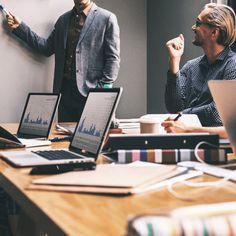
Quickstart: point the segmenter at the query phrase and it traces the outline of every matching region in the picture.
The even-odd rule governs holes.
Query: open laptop
[[[234,154],[236,155],[236,107],[235,103],[236,99],[236,81],[234,80],[210,80],[208,83],[211,93],[216,104],[217,109],[222,120],[224,126],[228,135]]]
[[[6,160],[15,166],[20,167],[35,166],[52,165],[65,163],[94,162],[100,153],[105,138],[108,132],[114,113],[116,109],[122,92],[122,88],[110,88],[104,89],[92,89],[90,90],[79,122],[76,127],[68,150],[49,150],[33,152],[27,151],[1,152],[0,155]]]
[[[19,125],[18,130],[16,135],[13,135],[6,130],[4,130],[1,126],[0,131],[0,137],[5,138],[12,141],[16,143],[22,144],[22,146],[30,147],[34,146],[49,145],[50,141],[47,140],[51,129],[52,124],[59,102],[60,98],[60,94],[48,93],[29,93],[25,104]]]

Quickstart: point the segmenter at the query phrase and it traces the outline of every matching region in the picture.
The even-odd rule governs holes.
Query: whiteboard
[[[47,58],[32,51],[13,35],[7,26],[4,14],[0,11],[0,20],[1,24],[0,31],[0,84],[0,122],[19,122],[27,94],[30,92],[51,92],[52,88],[54,69],[54,56]],[[54,24],[59,16],[73,7],[73,0],[2,0],[1,3],[8,10],[16,15],[33,29],[39,36],[47,37],[53,28]]]

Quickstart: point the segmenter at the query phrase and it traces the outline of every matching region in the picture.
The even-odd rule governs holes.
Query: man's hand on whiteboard
[[[15,29],[21,24],[21,20],[10,12],[9,13],[6,17],[7,17],[7,21],[8,25],[11,29]]]

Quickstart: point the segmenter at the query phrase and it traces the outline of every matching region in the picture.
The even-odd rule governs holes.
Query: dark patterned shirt
[[[222,122],[217,111],[216,106],[211,95],[208,85],[208,80],[236,80],[236,53],[232,52],[230,48],[226,47],[221,53],[213,64],[209,64],[205,55],[192,60],[188,61],[183,67],[177,74],[167,73],[167,81],[165,95],[165,101],[168,112],[173,113],[181,111],[186,114],[197,114],[203,126],[221,126]]]
[[[77,44],[79,40],[79,37],[85,21],[86,20],[86,16],[83,12],[77,12],[76,8],[74,6],[72,13],[70,21],[69,26],[67,37],[66,51],[64,73],[64,79],[75,79],[76,77],[76,61],[75,63],[76,58],[75,57]]]

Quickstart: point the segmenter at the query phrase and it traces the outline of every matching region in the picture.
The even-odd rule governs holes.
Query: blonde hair
[[[211,9],[206,17],[208,23],[214,27],[214,26],[219,28],[220,30],[220,34],[217,42],[222,45],[227,46],[229,46],[236,41],[236,19],[234,10],[230,7],[226,5],[223,4],[211,3],[205,5],[204,9]]]

